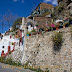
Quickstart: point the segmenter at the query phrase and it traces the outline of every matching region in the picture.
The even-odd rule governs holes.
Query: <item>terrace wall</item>
[[[45,67],[48,66],[48,69],[53,72],[72,72],[72,41],[71,37],[72,39],[71,34],[70,27],[67,28],[64,28],[57,30],[49,32],[47,32],[41,35],[42,34],[35,35],[28,37],[25,38],[24,52],[22,60],[22,64],[28,63],[28,64],[32,66],[33,65],[45,66],[40,68],[44,70],[45,70]],[[53,33],[54,34],[55,32],[59,31],[63,33],[63,36],[64,40],[60,51],[59,52],[55,52],[53,49],[53,42],[51,38]]]

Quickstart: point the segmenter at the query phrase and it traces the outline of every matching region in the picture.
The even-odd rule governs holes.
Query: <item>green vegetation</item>
[[[28,36],[30,33],[31,32],[27,32]]]
[[[14,45],[13,41],[12,44],[13,45]]]
[[[60,51],[63,41],[62,38],[62,33],[58,32],[57,32],[52,36],[53,46],[54,51]]]
[[[36,68],[32,67],[33,66],[28,66],[28,62],[25,64],[23,65],[22,66],[20,62],[17,63],[10,58],[7,58],[7,59],[4,57],[0,57],[0,62],[11,65],[17,66],[21,66],[25,68],[25,69],[29,69],[33,71],[40,72],[49,72],[48,68],[47,67],[46,71],[41,70],[40,67]]]
[[[9,54],[11,54],[11,51],[9,51]]]
[[[21,17],[16,20],[15,21],[12,26],[13,31],[17,30],[16,25],[21,25],[22,23],[22,18]]]
[[[58,12],[59,12],[63,11],[64,7],[64,3],[62,3],[58,6],[56,7],[58,8],[56,8]]]
[[[20,66],[22,64],[19,62],[17,63],[10,58],[7,58],[7,59],[4,57],[0,57],[0,62],[7,64],[13,65],[16,66]]]
[[[34,28],[31,32],[36,32]]]

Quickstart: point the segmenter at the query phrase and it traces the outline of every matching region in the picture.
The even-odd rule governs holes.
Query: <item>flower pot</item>
[[[48,29],[46,29],[45,32],[48,32]]]
[[[28,35],[31,36],[31,34]]]
[[[32,32],[32,35],[35,35],[36,33],[37,32]]]
[[[29,36],[29,34],[26,35]]]
[[[56,27],[56,30],[60,29],[58,28],[60,27]]]
[[[65,28],[65,25],[63,25],[63,28]]]

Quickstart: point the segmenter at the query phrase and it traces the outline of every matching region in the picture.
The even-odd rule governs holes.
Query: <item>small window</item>
[[[4,46],[1,47],[4,48]]]

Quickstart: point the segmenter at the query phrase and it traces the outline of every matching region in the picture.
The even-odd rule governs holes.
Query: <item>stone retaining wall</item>
[[[28,63],[28,64],[32,66],[32,65],[45,66],[40,68],[44,70],[46,69],[44,68],[48,66],[48,69],[53,72],[72,72],[72,41],[70,27],[67,28],[65,28],[49,32],[47,32],[43,34],[34,35],[29,37],[26,37],[25,39],[24,54],[22,60],[22,64]],[[56,32],[59,31],[63,33],[63,43],[61,48],[59,52],[55,52],[53,49],[53,47],[52,34],[54,34]]]

